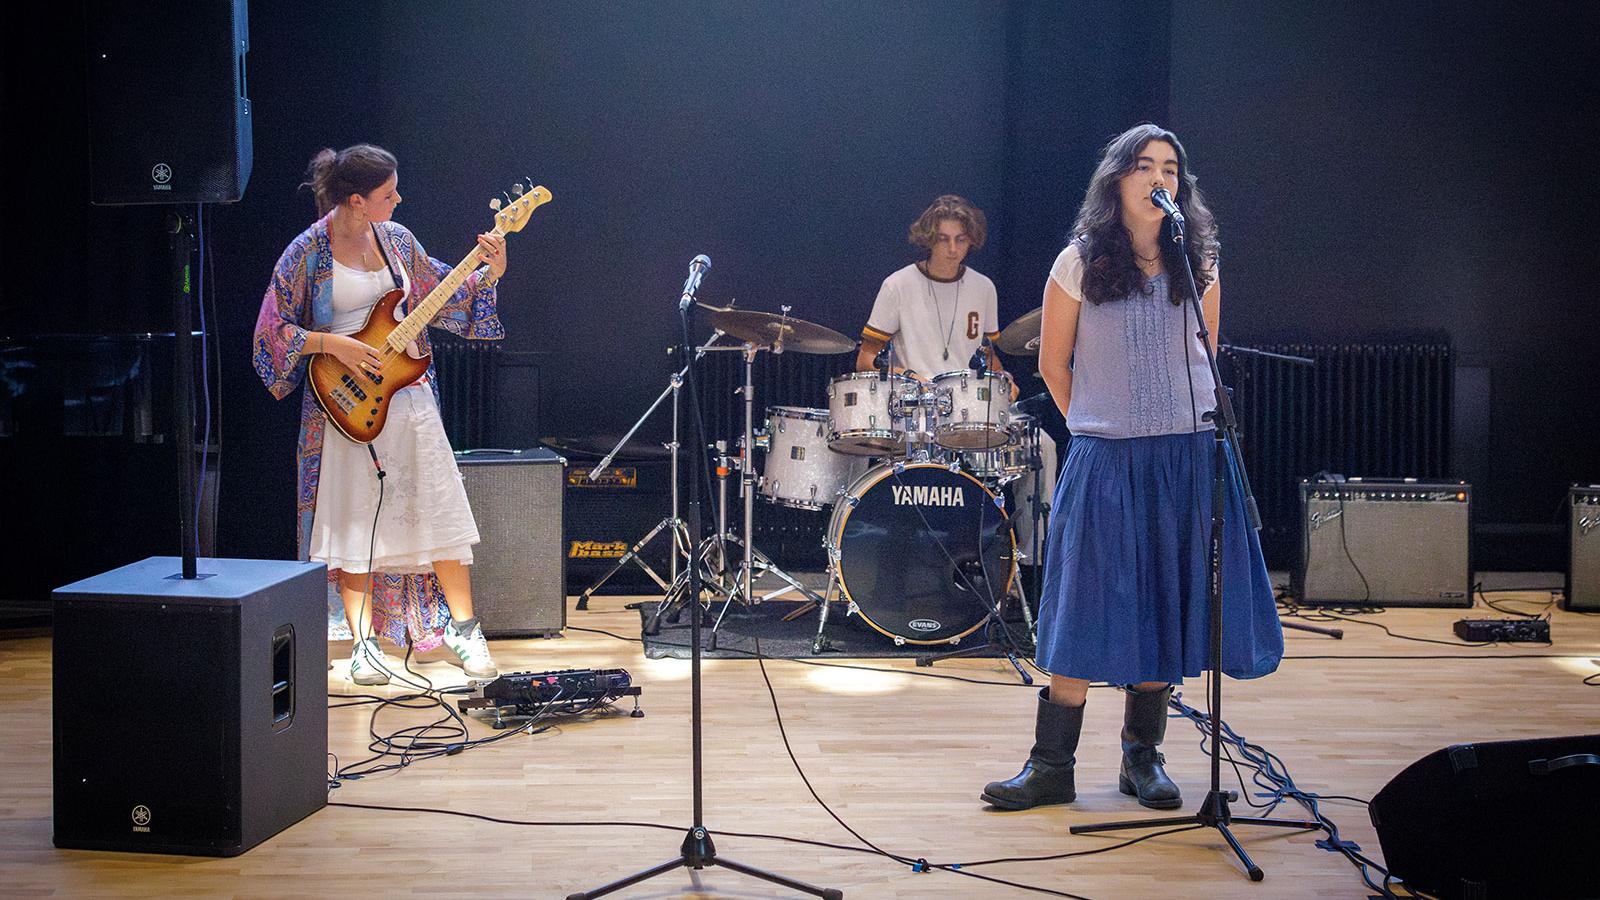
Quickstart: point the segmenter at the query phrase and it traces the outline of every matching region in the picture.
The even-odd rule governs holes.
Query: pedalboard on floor
[[[630,674],[624,669],[574,669],[535,673],[514,673],[475,683],[472,695],[459,701],[459,709],[470,714],[493,717],[493,727],[501,728],[524,724],[530,718],[588,713],[628,696],[634,697],[634,709],[628,714],[635,718],[645,715],[637,703],[643,689],[632,683]]]
[[[1455,635],[1464,641],[1477,642],[1514,642],[1550,643],[1550,624],[1548,620],[1538,619],[1460,619],[1455,622],[1453,628]]]

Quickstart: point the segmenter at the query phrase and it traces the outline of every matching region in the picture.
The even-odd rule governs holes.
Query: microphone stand
[[[1199,825],[1217,829],[1246,869],[1250,880],[1260,882],[1266,873],[1251,860],[1229,827],[1235,823],[1309,830],[1321,828],[1320,822],[1233,816],[1228,805],[1237,795],[1221,789],[1222,641],[1222,555],[1229,444],[1237,448],[1237,419],[1220,376],[1186,246],[1181,214],[1169,216],[1189,289],[1189,300],[1198,324],[1198,336],[1213,377],[1216,409],[1203,417],[1214,424],[1214,457],[1211,499],[1211,527],[1207,562],[1210,642],[1208,671],[1210,759],[1210,786],[1196,814],[1121,822],[1070,826],[1070,833],[1077,834],[1183,825]],[[1236,466],[1251,527],[1259,531],[1261,522],[1242,465]]]
[[[708,866],[720,866],[826,900],[842,900],[842,891],[832,888],[820,888],[718,856],[709,831],[703,823],[702,718],[701,687],[702,588],[698,558],[692,558],[687,565],[689,606],[691,618],[691,693],[693,822],[682,841],[678,857],[592,890],[569,894],[567,900],[590,900],[680,868],[700,870]],[[689,480],[687,525],[692,547],[698,548],[702,531],[701,504],[701,484],[704,479],[699,474]],[[701,408],[698,401],[695,368],[691,365],[686,367],[689,405],[692,409],[697,447],[707,446]],[[680,309],[683,357],[689,360],[692,289],[686,287]]]

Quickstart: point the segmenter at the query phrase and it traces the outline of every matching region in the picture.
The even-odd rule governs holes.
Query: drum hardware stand
[[[616,456],[670,394],[672,401],[672,440],[664,446],[671,452],[671,507],[669,516],[659,522],[603,575],[580,594],[576,606],[576,610],[587,610],[589,598],[612,577],[630,562],[634,562],[666,593],[680,576],[679,557],[689,559],[690,547],[684,522],[680,515],[680,447],[681,389],[690,367],[708,351],[719,348],[713,346],[725,333],[717,329],[706,343],[697,348],[691,360],[669,378],[669,384],[604,458],[586,474],[591,483],[595,482]],[[639,554],[663,531],[669,531],[672,536],[670,582],[661,578]]]
[[[566,900],[590,900],[680,868],[699,870],[708,866],[719,866],[827,900],[842,900],[842,891],[832,888],[821,888],[718,856],[710,833],[703,823],[702,712],[701,695],[701,606],[693,602],[691,609],[691,724],[693,821],[680,846],[677,857],[593,890],[571,893]],[[698,539],[701,532],[701,480],[697,477],[691,484],[687,525],[691,539]],[[688,381],[691,402],[694,406],[697,446],[705,446],[704,429],[691,370]],[[684,346],[687,350],[692,292],[687,285],[680,308]],[[691,559],[687,569],[689,595],[697,598],[701,588],[697,560]],[[691,268],[691,283],[697,281]]]
[[[1197,335],[1208,362],[1214,381],[1216,409],[1204,416],[1214,424],[1214,459],[1211,492],[1211,531],[1208,554],[1210,656],[1208,670],[1210,761],[1210,785],[1196,814],[1113,823],[1070,826],[1070,833],[1077,834],[1189,824],[1217,828],[1252,880],[1259,883],[1265,872],[1252,861],[1229,827],[1236,823],[1310,830],[1320,829],[1320,822],[1232,816],[1228,803],[1235,795],[1221,789],[1221,756],[1223,591],[1222,568],[1229,443],[1237,449],[1237,419],[1221,379],[1185,243],[1181,214],[1170,214],[1172,233],[1182,259],[1190,292],[1188,300],[1197,321]],[[1260,519],[1243,465],[1236,466],[1251,527],[1260,531]]]

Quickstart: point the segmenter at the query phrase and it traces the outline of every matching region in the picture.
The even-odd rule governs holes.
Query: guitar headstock
[[[520,231],[526,224],[534,209],[550,201],[552,196],[548,189],[542,186],[527,187],[520,182],[513,185],[511,192],[506,195],[508,202],[502,203],[499,199],[491,200],[490,206],[497,211],[495,218],[496,228],[501,234],[508,234]]]

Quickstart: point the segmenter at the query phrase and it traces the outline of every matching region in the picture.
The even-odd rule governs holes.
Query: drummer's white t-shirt
[[[940,281],[927,276],[915,263],[893,273],[884,280],[863,333],[867,337],[893,342],[893,363],[928,377],[965,368],[984,337],[993,338],[997,331],[997,292],[991,279],[966,266],[954,281]]]

